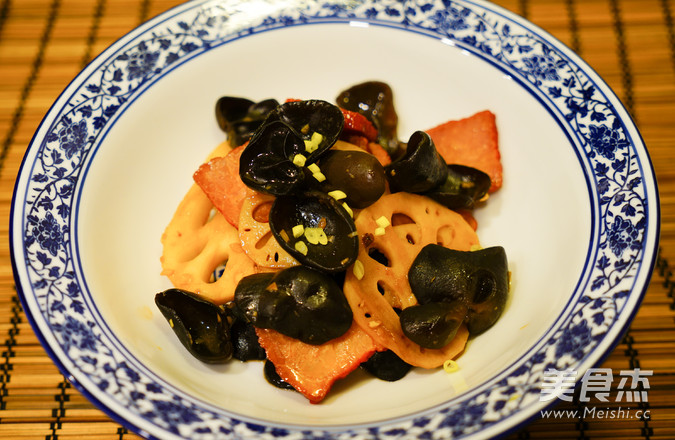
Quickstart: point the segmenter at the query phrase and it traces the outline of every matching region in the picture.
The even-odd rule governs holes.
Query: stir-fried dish
[[[472,211],[503,185],[495,116],[488,111],[413,133],[405,143],[397,137],[398,120],[391,88],[384,82],[370,81],[347,88],[332,103],[321,100],[252,101],[241,97],[225,96],[216,101],[216,119],[227,137],[194,173],[194,183],[181,202],[162,237],[162,272],[175,286],[155,295],[155,302],[186,350],[205,363],[263,360],[266,379],[276,386],[299,391],[313,404],[322,401],[334,383],[360,367],[381,380],[394,381],[403,378],[413,367],[436,368],[461,354],[469,338],[481,334],[494,325],[504,310],[510,285],[506,251],[500,246],[482,248]]]

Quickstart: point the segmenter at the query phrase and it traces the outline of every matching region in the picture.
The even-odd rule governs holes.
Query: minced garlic
[[[443,365],[443,369],[448,373],[453,373],[459,371],[459,366],[456,361],[449,359],[451,360],[446,360]]]
[[[312,153],[317,150],[319,146],[323,139],[323,135],[317,132],[313,132],[311,137],[310,140],[304,140],[305,148],[306,151],[311,154]]]
[[[363,264],[360,260],[356,260],[354,263],[353,268],[353,273],[355,277],[359,280],[360,280],[364,277],[365,273],[365,269]]]
[[[293,164],[294,164],[299,167],[303,167],[304,166],[306,162],[306,158],[304,155],[300,154],[297,154],[293,156],[293,161],[292,159]]]
[[[345,201],[344,203],[343,201],[342,206],[353,219],[353,211]]]
[[[314,245],[318,244],[325,245],[328,243],[328,238],[325,232],[322,228],[305,228],[304,233],[305,237],[309,243]]]
[[[302,254],[305,255],[307,255],[308,250],[307,246],[304,242],[300,241],[297,241],[294,246],[295,250],[296,250]]]
[[[339,190],[335,190],[328,192],[328,195],[332,197],[336,200],[341,200],[346,198],[348,196],[343,191]]]
[[[385,227],[390,226],[390,222],[389,221],[385,216],[381,216],[375,221],[378,226],[382,228],[387,228]]]
[[[302,224],[298,224],[292,228],[292,233],[294,238],[298,238],[302,236],[304,232],[304,227]]]
[[[307,168],[312,174],[315,179],[319,182],[322,182],[326,180],[325,176],[321,171],[318,165],[314,163],[311,164],[307,166]]]

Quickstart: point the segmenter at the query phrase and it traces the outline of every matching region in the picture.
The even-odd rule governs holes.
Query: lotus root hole
[[[379,249],[375,247],[371,247],[373,248],[368,249],[368,256],[375,261],[385,266],[386,267],[390,267],[389,259],[385,253],[384,253]]]
[[[449,225],[445,225],[438,229],[437,234],[437,244],[447,246],[452,243],[456,236],[456,229]]]
[[[256,241],[255,248],[259,250],[264,248],[273,236],[272,235],[271,231],[267,231],[257,242]]]
[[[265,260],[267,262],[271,264],[272,263],[278,263],[280,259],[280,256],[278,252],[274,252],[273,254],[267,254]]]
[[[412,218],[405,214],[401,213],[394,213],[391,218],[391,222],[390,222],[392,226],[396,226],[408,224],[412,224],[416,223]]]
[[[204,225],[212,221],[218,212],[216,208],[211,208],[207,217],[204,222]]]
[[[251,215],[254,220],[259,223],[269,223],[269,214],[273,202],[268,201],[259,204],[254,207]]]
[[[210,278],[208,282],[212,283],[217,281],[223,274],[225,270],[228,261],[226,258],[226,260],[217,265],[211,272],[211,274]]]
[[[382,281],[378,281],[377,284],[377,289],[380,293],[381,295],[385,295],[386,291],[384,285]]]

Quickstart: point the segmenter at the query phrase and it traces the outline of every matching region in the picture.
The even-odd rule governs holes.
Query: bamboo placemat
[[[174,0],[0,0],[0,248],[0,439],[104,439],[128,440],[140,438],[111,420],[70,386],[45,353],[29,325],[16,295],[11,269],[8,241],[9,212],[14,180],[27,145],[40,120],[61,91],[89,60],[118,38],[144,21],[180,3]],[[584,57],[617,93],[636,120],[649,149],[659,182],[662,208],[660,257],[644,302],[627,334],[601,367],[617,370],[639,368],[652,371],[648,401],[633,405],[633,409],[649,411],[650,418],[603,418],[594,413],[583,417],[539,418],[512,434],[508,438],[556,438],[675,439],[675,306],[673,272],[675,255],[675,1],[663,0],[498,0],[499,4],[541,26]],[[577,399],[554,409],[575,411],[583,416],[585,405]]]

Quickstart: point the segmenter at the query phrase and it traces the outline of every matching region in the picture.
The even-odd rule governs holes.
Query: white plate
[[[614,94],[584,62],[544,31],[492,4],[475,1],[447,1],[448,7],[426,2],[364,1],[337,2],[221,0],[188,2],[148,22],[113,44],[75,79],[52,106],[28,149],[16,185],[11,224],[11,245],[16,279],[26,313],[39,337],[59,368],[86,396],[119,421],[143,435],[156,438],[302,437],[383,438],[436,436],[487,437],[516,428],[551,402],[540,402],[541,373],[548,368],[573,369],[581,374],[609,353],[632,318],[649,282],[659,231],[658,196],[650,160],[636,128]],[[460,373],[416,371],[397,383],[386,383],[357,374],[339,383],[323,403],[312,406],[298,394],[273,388],[262,380],[260,363],[233,363],[220,367],[204,366],[186,354],[153,304],[154,294],[170,286],[159,274],[160,236],[202,159],[223,137],[212,114],[216,98],[233,94],[253,99],[320,98],[332,101],[346,87],[371,78],[392,85],[404,141],[412,132],[488,109],[497,115],[505,185],[477,214],[482,244],[505,246],[513,274],[512,299],[503,317],[492,329],[474,340],[459,359]]]

